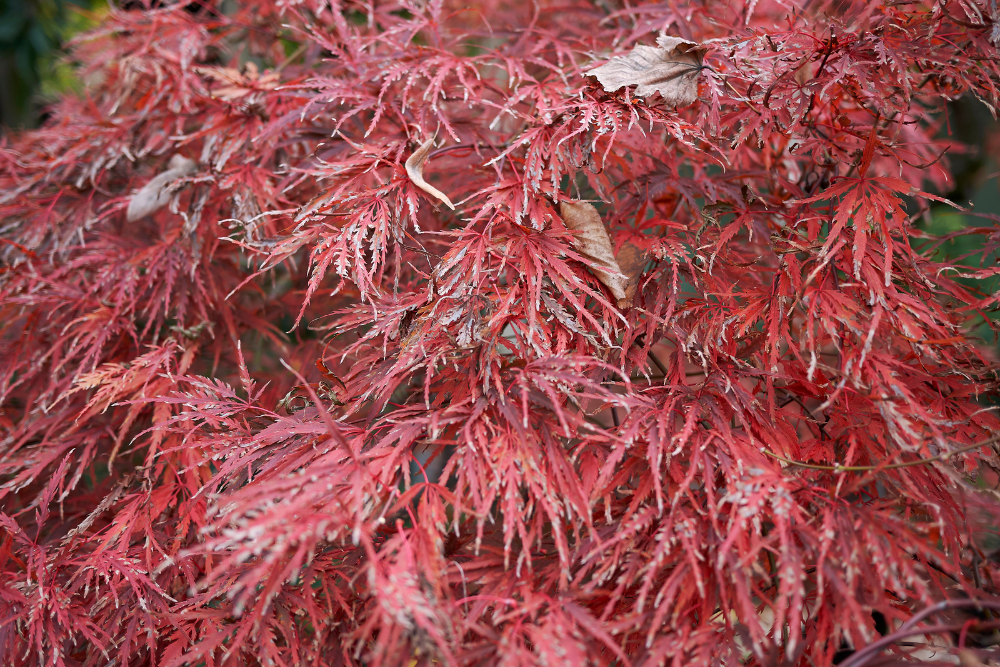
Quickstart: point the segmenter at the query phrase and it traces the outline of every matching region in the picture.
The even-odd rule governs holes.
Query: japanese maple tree
[[[972,332],[998,310],[995,220],[935,238],[923,223],[951,188],[948,102],[964,95],[998,105],[1000,16],[993,0],[573,0],[528,2],[428,0],[134,0],[109,9],[98,27],[71,46],[82,89],[53,106],[40,129],[4,137],[0,153],[0,664],[74,666],[283,665],[864,665],[919,660],[928,641],[969,661],[990,661],[1000,613],[997,525],[998,359]],[[951,259],[938,249],[961,234],[980,238],[973,255]]]

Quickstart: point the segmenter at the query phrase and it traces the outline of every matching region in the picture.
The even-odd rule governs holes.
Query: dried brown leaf
[[[962,648],[964,649],[959,649],[957,653],[961,667],[985,667],[985,665],[972,650]]]
[[[270,70],[260,73],[256,65],[252,61],[246,63],[243,74],[234,68],[212,67],[200,67],[194,68],[197,72],[224,85],[212,90],[211,94],[213,98],[233,101],[255,92],[262,92],[272,90],[278,86],[279,80],[278,73]]]
[[[127,220],[131,222],[153,213],[168,203],[173,191],[169,186],[178,179],[188,175],[195,171],[197,164],[193,161],[176,153],[171,159],[166,170],[154,177],[142,188],[132,196],[127,209]]]
[[[429,184],[424,180],[423,173],[423,168],[432,147],[433,147],[433,136],[417,149],[405,162],[405,167],[407,174],[412,182],[418,187],[428,194],[438,199],[448,206],[453,211],[455,207],[446,195]]]
[[[634,95],[644,97],[658,91],[668,107],[675,108],[686,106],[696,101],[698,76],[702,68],[702,47],[693,42],[675,37],[661,35],[657,40],[658,47],[637,45],[629,55],[612,58],[610,62],[589,70],[588,75],[595,76],[606,92],[613,92],[625,86],[637,85]]]
[[[649,258],[650,253],[629,241],[625,241],[620,247],[616,257],[620,270],[627,278],[625,290],[628,306],[632,302],[640,280],[642,273]]]
[[[560,213],[567,227],[578,233],[573,242],[574,249],[593,263],[592,269],[595,275],[610,291],[616,300],[619,308],[629,307],[644,261],[640,263],[641,250],[629,243],[630,249],[626,254],[624,245],[622,259],[627,261],[629,268],[635,275],[625,273],[614,254],[613,245],[598,211],[591,203],[565,200],[560,203]]]

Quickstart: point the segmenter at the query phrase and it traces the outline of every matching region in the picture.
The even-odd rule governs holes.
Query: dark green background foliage
[[[58,66],[64,53],[61,48],[64,40],[90,23],[82,11],[100,7],[100,3],[90,0],[0,0],[0,125],[7,127],[30,127],[38,124],[43,93],[66,88],[64,77]]]

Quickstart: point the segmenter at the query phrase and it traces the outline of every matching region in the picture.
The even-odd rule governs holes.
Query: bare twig
[[[969,599],[959,599],[943,601],[921,611],[904,624],[895,632],[857,651],[841,664],[841,667],[861,667],[887,647],[901,639],[916,635],[933,634],[960,630],[963,624],[942,624],[921,628],[915,627],[921,620],[946,609],[971,607],[981,609],[989,609],[1000,612],[1000,602]],[[979,624],[981,626],[996,627],[999,623],[987,621]]]
[[[814,464],[788,459],[766,449],[760,450],[766,455],[790,465],[810,469],[837,472],[866,472],[906,468],[946,460],[952,456],[974,450],[1000,441],[1000,433],[980,442],[932,457],[909,462],[872,466],[842,466],[838,464],[832,466],[826,465]]]

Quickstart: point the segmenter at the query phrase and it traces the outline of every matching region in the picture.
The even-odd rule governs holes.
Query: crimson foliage
[[[949,264],[919,224],[949,182],[946,101],[966,94],[997,105],[996,9],[992,0],[717,0],[516,2],[435,0],[208,0],[115,9],[74,48],[84,92],[58,102],[42,129],[5,139],[0,149],[0,526],[0,663],[7,665],[675,665],[698,664],[828,665],[856,648],[901,629],[849,661],[864,665],[885,647],[907,660],[914,632],[957,632],[968,650],[990,644],[991,615],[913,616],[927,606],[993,609],[998,563],[983,548],[983,520],[999,503],[982,484],[997,468],[996,361],[966,333],[998,304],[976,281],[991,277],[996,227],[969,228],[984,240],[979,255]],[[683,75],[659,83],[698,86],[674,98],[603,85],[587,71],[664,33],[689,40]],[[570,211],[600,215],[619,259],[602,265],[571,218]],[[628,282],[628,299],[608,288]]]

